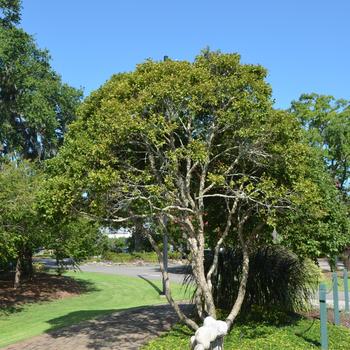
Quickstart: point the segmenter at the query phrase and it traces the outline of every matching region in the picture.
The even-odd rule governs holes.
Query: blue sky
[[[85,95],[96,89],[115,73],[133,70],[136,64],[148,58],[159,60],[166,54],[174,59],[191,60],[207,45],[214,50],[241,53],[243,63],[261,64],[269,70],[268,80],[271,84],[277,108],[287,108],[292,100],[298,98],[302,92],[314,92],[333,95],[338,98],[350,99],[349,87],[350,79],[350,0],[241,0],[200,0],[162,0],[23,0],[22,27],[35,37],[40,47],[49,49],[53,59],[52,65],[62,76],[64,81],[76,87],[84,87]]]

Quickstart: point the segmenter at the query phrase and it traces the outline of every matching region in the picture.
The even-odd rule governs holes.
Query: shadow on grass
[[[158,294],[161,294],[162,292],[160,288],[154,283],[150,280],[141,275],[138,275],[138,277],[147,282],[151,287],[155,289]]]
[[[175,266],[169,266],[168,269],[168,273],[177,274],[185,274],[183,275],[189,274],[191,273],[191,269],[192,269],[190,265],[179,265]],[[154,269],[156,270],[154,271],[161,272],[160,268],[158,267]]]
[[[315,340],[305,336],[306,335],[296,333],[296,336],[302,339],[308,343],[317,347],[318,348],[322,347],[321,346],[321,343],[319,341],[315,341]]]
[[[73,340],[78,334],[83,346],[89,349],[114,348],[121,343],[121,348],[127,344],[131,344],[136,350],[149,339],[158,336],[163,332],[168,331],[174,323],[178,321],[177,316],[169,305],[159,305],[157,306],[152,306],[132,308],[125,310],[93,310],[89,311],[85,310],[78,311],[47,321],[52,326],[48,332],[52,338],[58,339],[64,337],[65,339],[70,338]],[[193,308],[191,305],[182,305],[181,308],[187,313],[191,312]],[[106,316],[91,320],[91,319],[102,315]]]
[[[24,307],[29,304],[45,302],[68,297],[75,296],[91,292],[98,291],[94,283],[83,279],[75,278],[44,273],[39,273],[34,275],[33,279],[23,281],[19,288],[13,290],[13,274],[9,274],[0,276],[0,315],[7,315],[22,311]]]

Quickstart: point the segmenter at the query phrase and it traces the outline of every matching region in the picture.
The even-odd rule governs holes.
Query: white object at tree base
[[[202,327],[198,328],[194,336],[191,337],[191,349],[196,350],[223,350],[223,341],[224,337],[227,333],[228,329],[226,322],[218,320],[215,320],[213,317],[209,316],[205,318],[205,319]]]

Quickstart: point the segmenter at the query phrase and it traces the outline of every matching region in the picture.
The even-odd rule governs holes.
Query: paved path
[[[22,342],[11,345],[2,350],[108,350],[136,350],[153,338],[169,330],[174,323],[178,320],[177,316],[169,305],[161,305],[157,306],[144,307],[131,309],[81,323],[52,332],[38,336]],[[190,311],[191,305],[182,305],[183,309],[186,313]]]

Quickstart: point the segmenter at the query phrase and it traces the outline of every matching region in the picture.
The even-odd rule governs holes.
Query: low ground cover
[[[234,325],[231,333],[226,337],[224,346],[225,350],[232,350],[236,349],[245,350],[311,350],[320,348],[320,323],[318,319],[312,319],[299,316],[288,317],[283,320],[279,318],[273,319],[273,313],[268,320],[251,320],[239,321]],[[182,350],[188,348],[190,336],[194,333],[184,326],[176,325],[169,333],[152,341],[142,348],[144,350],[164,350],[168,349],[177,350]],[[329,350],[348,350],[350,342],[350,333],[349,329],[342,326],[329,325]]]
[[[138,306],[165,303],[164,299],[160,297],[157,288],[161,288],[161,281],[148,281],[136,278],[97,273],[77,272],[69,272],[66,276],[71,277],[87,288],[84,292],[77,296],[58,299],[57,300],[26,304],[19,308],[3,308],[0,312],[0,347],[52,330],[78,323],[85,320],[120,310]],[[183,299],[188,297],[182,287],[174,284],[174,296],[178,299]]]

